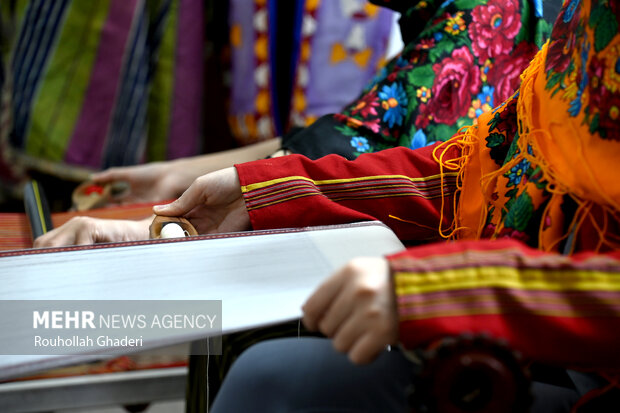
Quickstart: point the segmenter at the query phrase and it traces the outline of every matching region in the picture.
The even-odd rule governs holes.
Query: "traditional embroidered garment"
[[[526,71],[518,93],[490,113],[479,117],[477,125],[449,142],[415,150],[396,148],[346,161],[334,155],[312,161],[298,155],[237,165],[252,224],[255,229],[380,219],[393,228],[402,240],[420,240],[449,235],[472,240],[415,247],[389,258],[395,278],[401,322],[401,341],[412,348],[442,337],[467,332],[486,332],[506,339],[527,357],[540,362],[580,368],[613,371],[620,370],[617,346],[620,341],[620,254],[617,247],[618,229],[617,185],[614,165],[620,154],[617,115],[620,37],[616,1],[576,0],[566,3],[554,27],[550,43],[537,56]],[[489,240],[480,238],[513,238],[509,240]],[[557,253],[564,251],[575,254],[568,256]]]
[[[373,2],[395,9],[402,14],[400,25],[406,46],[401,54],[384,67],[358,98],[348,105],[341,113],[323,117],[311,128],[286,138],[284,145],[296,153],[301,153],[314,159],[334,152],[352,160],[361,154],[398,146],[414,149],[451,137],[461,126],[469,125],[481,114],[487,112],[510,96],[519,84],[519,75],[549,35],[551,26],[560,8],[561,0],[475,0],[466,2],[444,1],[387,1],[377,0]]]
[[[466,161],[458,226],[467,228],[454,234],[458,238],[500,237],[511,236],[543,250],[601,250],[618,249],[617,227],[620,209],[620,188],[617,182],[616,159],[620,152],[620,65],[620,40],[617,34],[619,17],[615,1],[585,2],[572,1],[561,13],[554,27],[551,40],[537,56],[523,76],[523,82],[518,92],[494,112],[480,116],[477,126],[469,130],[461,141],[471,148]]]
[[[490,110],[492,103],[508,98],[518,83],[518,77],[550,31],[550,27],[559,9],[560,0],[537,1],[529,0],[502,1],[442,2],[437,1],[423,2],[416,0],[388,1],[376,0],[372,3],[388,7],[401,13],[400,27],[406,46],[401,56],[394,59],[377,75],[358,98],[347,106],[342,115],[325,115],[303,131],[285,137],[284,146],[314,159],[333,152],[352,159],[360,154],[398,145],[415,148],[424,146],[437,140],[444,140],[484,110]],[[428,206],[419,212],[420,227],[407,226],[399,236],[409,240],[438,240],[435,224],[441,204],[439,186],[440,180],[438,175],[433,178],[409,182],[403,177],[397,177],[394,183],[386,180],[385,186],[400,185],[402,190],[428,197]],[[225,359],[212,361],[212,366],[220,365],[219,374],[224,375],[231,360],[255,341],[296,332],[296,325],[289,328],[278,327],[227,338]],[[428,125],[418,131],[416,120],[433,113],[428,105],[431,96],[440,96],[432,110],[449,111],[453,104],[452,94],[457,94],[454,106],[466,106],[466,113],[456,121],[441,123],[428,118]],[[254,136],[258,117],[235,116],[231,123],[238,136],[242,132]],[[334,58],[342,48],[335,44],[323,50],[315,48],[315,44],[322,44],[317,36],[311,36],[310,51],[321,53],[324,62],[328,51]],[[321,8],[341,17],[346,2],[321,2]],[[352,49],[346,62],[355,82],[360,70],[354,57],[361,55]],[[503,40],[491,52],[483,50],[490,39],[499,36]],[[454,61],[453,70],[436,74],[434,68]],[[244,79],[236,79],[233,84],[244,85],[257,80],[248,73]],[[356,21],[369,29],[375,22],[359,15]],[[233,24],[232,40],[240,33],[249,38],[248,30],[240,31]],[[468,60],[451,56],[455,50],[469,54]],[[311,182],[302,182],[306,195],[313,190]],[[216,390],[219,383],[212,372],[210,388]],[[304,14],[314,10],[313,2],[305,2]],[[459,86],[468,82],[478,86],[474,91]],[[445,184],[454,189],[457,173]],[[254,89],[254,85],[244,86],[244,96],[254,97],[246,91]],[[419,165],[431,159],[429,152],[426,159],[414,159]],[[198,369],[194,376],[198,381],[205,372]],[[392,212],[399,216],[408,216],[407,207],[398,213]],[[331,30],[351,30],[347,24]],[[302,226],[303,217],[289,225]],[[244,107],[252,108],[254,98],[247,101]],[[262,98],[272,112],[273,102]],[[246,66],[251,67],[252,59],[245,57]],[[241,51],[233,49],[233,64],[237,55]],[[302,188],[291,182],[292,191]],[[484,39],[473,35],[485,31]],[[484,52],[493,56],[478,59]],[[372,219],[370,214],[355,219]],[[248,14],[248,9],[232,12]],[[375,183],[370,180],[365,185],[370,188]],[[264,96],[274,96],[265,89]],[[297,69],[303,73],[302,61]],[[318,214],[320,210],[315,208],[311,214]],[[426,170],[438,172],[434,166]],[[349,81],[339,81],[349,87]],[[369,9],[365,7],[358,10],[365,12]],[[394,221],[386,215],[381,218]],[[278,225],[275,215],[273,225]],[[343,183],[343,192],[348,190]],[[198,412],[201,406],[194,406]]]

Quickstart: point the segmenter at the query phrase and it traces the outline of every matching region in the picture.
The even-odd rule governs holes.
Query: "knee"
[[[292,360],[288,360],[288,352],[282,350],[281,340],[271,340],[258,343],[253,345],[241,354],[238,359],[234,362],[225,380],[235,381],[237,383],[244,381],[252,383],[262,382],[272,384],[282,375],[282,370],[285,370]]]
[[[294,382],[289,376],[291,372],[291,368],[293,361],[292,356],[286,350],[287,345],[281,342],[287,340],[275,340],[257,343],[244,352],[234,363],[225,378],[214,402],[213,411],[251,411],[246,409],[252,406],[262,406],[266,408],[266,404],[275,403],[276,400],[281,400],[283,394],[288,394],[293,390],[288,388],[288,383]]]

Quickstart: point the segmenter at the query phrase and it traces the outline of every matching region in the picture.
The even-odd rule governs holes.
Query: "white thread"
[[[206,337],[207,345],[207,355],[206,376],[207,377],[206,384],[206,413],[209,413],[209,407],[210,403],[209,396],[209,366],[210,352],[209,343],[210,339]]]
[[[180,225],[176,223],[171,222],[163,225],[160,235],[161,238],[171,238],[186,237],[185,232]]]

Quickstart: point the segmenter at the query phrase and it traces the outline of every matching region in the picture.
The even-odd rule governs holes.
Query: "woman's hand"
[[[169,216],[183,216],[189,219],[199,233],[231,232],[250,229],[249,215],[246,209],[242,195],[236,169],[232,167],[202,176],[195,181],[180,198],[170,204],[154,207],[155,212],[160,215]],[[34,246],[38,248],[43,247],[55,247],[69,245],[82,245],[105,242],[116,242],[140,240],[149,238],[149,226],[152,221],[152,217],[142,221],[101,219],[88,217],[75,217],[60,227],[45,234],[35,240]]]
[[[188,187],[181,184],[177,178],[177,171],[171,162],[155,162],[142,165],[123,167],[115,167],[92,175],[92,179],[95,184],[101,185],[125,182],[129,187],[113,197],[111,202],[123,204],[155,202],[171,199],[178,197],[182,191],[179,187],[184,188]]]
[[[118,182],[126,182],[129,186],[128,190],[119,194],[112,201],[123,204],[132,203],[155,202],[177,198],[185,190],[190,186],[195,179],[206,174],[227,168],[237,163],[242,163],[264,158],[280,149],[281,138],[275,138],[238,148],[214,153],[162,162],[155,162],[136,166],[112,168],[93,175],[92,180],[99,185]]]
[[[309,330],[318,330],[333,340],[333,345],[337,350],[348,354],[351,361],[358,364],[370,363],[388,345],[396,343],[398,338],[398,318],[393,289],[387,260],[380,258],[356,258],[324,282],[303,305],[303,322]]]
[[[85,245],[106,242],[115,242],[140,240],[149,238],[149,227],[152,217],[141,221],[100,219],[80,216],[71,219],[61,226],[37,238],[34,242],[34,248],[51,247],[57,247],[69,245]]]
[[[249,216],[243,199],[237,172],[234,166],[207,174],[197,178],[191,186],[176,200],[170,204],[155,206],[153,210],[156,214],[166,216],[177,216],[187,218],[200,234],[231,232],[246,230],[251,228]]]

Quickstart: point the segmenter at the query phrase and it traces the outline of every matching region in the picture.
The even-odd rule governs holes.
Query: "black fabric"
[[[572,406],[579,400],[580,396],[578,392],[574,389],[569,388],[546,383],[536,382],[532,383],[531,391],[533,398],[532,405],[530,409],[530,413],[570,413]]]
[[[588,400],[581,404],[575,413],[616,413],[620,412],[620,389],[614,388],[603,394]]]
[[[321,117],[313,123],[311,127],[293,131],[283,136],[282,141],[282,145],[283,149],[287,149],[294,153],[305,155],[309,158],[314,160],[330,154],[336,154],[351,160],[355,159],[355,155],[352,152],[350,142],[351,138],[339,133],[335,127],[342,125],[334,119],[332,115],[326,115]]]
[[[280,124],[276,126],[279,131],[285,130],[289,118],[295,66],[291,63],[293,59],[293,46],[295,16],[297,12],[298,1],[276,1],[276,10],[275,33],[271,33],[275,38],[276,45],[275,50],[275,63],[273,66],[273,74],[275,94],[274,99],[275,109],[279,115]]]
[[[546,20],[552,23],[555,21],[562,7],[563,2],[559,0],[543,0],[543,14]]]
[[[608,383],[605,379],[598,375],[594,373],[588,373],[580,372],[572,370],[567,370],[567,374],[571,379],[579,393],[584,394],[593,390],[604,387]]]

